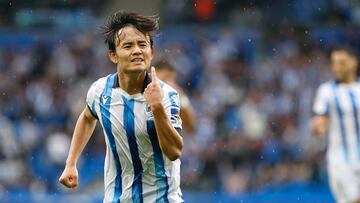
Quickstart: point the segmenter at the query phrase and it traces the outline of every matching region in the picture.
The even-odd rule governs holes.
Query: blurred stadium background
[[[98,78],[115,71],[115,66],[110,63],[106,55],[107,50],[99,29],[107,16],[116,10],[136,11],[148,15],[158,14],[160,18],[160,29],[155,38],[156,56],[166,56],[177,67],[179,84],[185,89],[196,111],[197,127],[194,133],[184,135],[185,147],[182,157],[182,188],[186,202],[334,202],[328,187],[324,154],[326,140],[311,136],[308,125],[314,94],[317,86],[330,78],[327,55],[330,48],[339,43],[349,43],[360,49],[360,2],[355,0],[160,0],[145,1],[131,0],[104,1],[100,0],[20,0],[14,1],[0,0],[0,202],[102,202],[103,179],[104,140],[102,130],[98,127],[82,155],[79,165],[80,183],[77,192],[69,192],[59,185],[57,181],[63,168],[76,119],[85,104],[85,96],[90,84]]]

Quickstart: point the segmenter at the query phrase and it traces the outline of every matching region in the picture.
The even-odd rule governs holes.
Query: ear
[[[153,47],[151,47],[151,59],[153,59],[155,51]]]
[[[359,64],[357,60],[355,58],[354,62],[354,66],[355,72],[357,72],[359,68]]]
[[[115,64],[119,63],[118,62],[117,56],[115,52],[111,50],[108,51],[108,56],[111,61]]]

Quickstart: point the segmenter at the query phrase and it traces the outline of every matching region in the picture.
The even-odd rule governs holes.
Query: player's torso
[[[153,123],[153,116],[145,99],[141,93],[131,96],[119,88],[117,88],[112,90],[111,97],[105,95],[101,95],[99,100],[100,114],[98,116],[104,129],[104,120],[108,118],[110,121],[112,133],[117,150],[123,166],[123,171],[128,169],[133,170],[134,155],[138,156],[146,170],[146,164],[153,159],[153,148],[150,135],[150,131],[154,132],[155,130]],[[108,99],[112,100],[109,104],[105,104]],[[107,143],[109,148],[112,143]]]
[[[338,161],[350,163],[355,163],[360,161],[360,85],[357,81],[357,83],[345,84],[336,84],[329,85],[329,96],[328,100],[329,104],[329,113],[330,117],[329,128],[329,136],[328,159],[332,161]]]
[[[143,199],[143,202],[166,202],[165,200],[172,202],[181,202],[180,177],[180,160],[171,161],[162,153],[157,136],[155,128],[153,115],[142,93],[134,95],[129,95],[123,90],[117,86],[116,75],[112,74],[95,82],[90,88],[88,104],[95,118],[96,116],[103,128],[107,146],[106,153],[104,174],[105,194],[104,202],[116,202],[120,199],[121,202],[139,202],[138,200]],[[163,88],[164,94],[163,102],[165,110],[169,99],[169,95],[170,89]],[[172,111],[166,110],[168,115]]]

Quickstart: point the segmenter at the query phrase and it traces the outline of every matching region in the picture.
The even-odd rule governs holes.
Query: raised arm
[[[78,183],[78,178],[77,163],[81,153],[88,142],[95,128],[97,120],[91,113],[88,107],[86,106],[83,111],[80,115],[77,121],[73,135],[69,152],[64,171],[59,179],[60,183],[69,188],[73,188],[77,187]]]
[[[181,107],[180,116],[182,119],[183,123],[183,127],[186,132],[189,133],[193,132],[195,129],[196,123],[195,114],[192,107],[190,102],[188,98],[185,94],[180,95],[180,99]]]
[[[148,103],[154,115],[154,121],[159,143],[161,149],[168,158],[173,161],[179,158],[181,154],[183,146],[183,140],[177,130],[173,127],[164,107],[162,103],[163,97],[163,93],[161,88],[154,68],[152,66],[151,73],[152,81],[147,87],[144,92],[144,96]]]

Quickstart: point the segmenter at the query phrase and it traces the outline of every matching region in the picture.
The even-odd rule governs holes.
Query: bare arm
[[[165,154],[171,161],[175,160],[179,158],[181,154],[183,146],[183,140],[182,138],[177,131],[171,124],[170,120],[168,117],[162,104],[153,107],[152,109],[154,116],[154,121],[157,134],[161,150],[165,153]]]
[[[180,106],[181,104],[180,116],[183,122],[183,129],[188,133],[190,133],[194,131],[195,130],[196,122],[195,115],[192,107],[189,100],[186,95],[180,95]]]
[[[65,168],[59,180],[60,183],[69,188],[77,187],[78,183],[78,174],[76,166],[81,153],[88,142],[95,128],[97,120],[92,115],[90,111],[86,105],[83,111],[80,115],[77,121],[73,135],[69,152]]]
[[[183,146],[183,139],[173,126],[172,126],[169,118],[162,103],[163,93],[157,78],[156,73],[154,68],[152,66],[151,73],[152,77],[152,81],[146,88],[144,92],[145,99],[146,99],[154,115],[154,121],[158,139],[159,143],[161,149],[164,153],[171,161],[175,160],[179,158],[181,154]]]
[[[317,135],[325,135],[328,124],[328,116],[322,115],[319,115],[315,116],[311,119],[310,126],[313,133]]]

